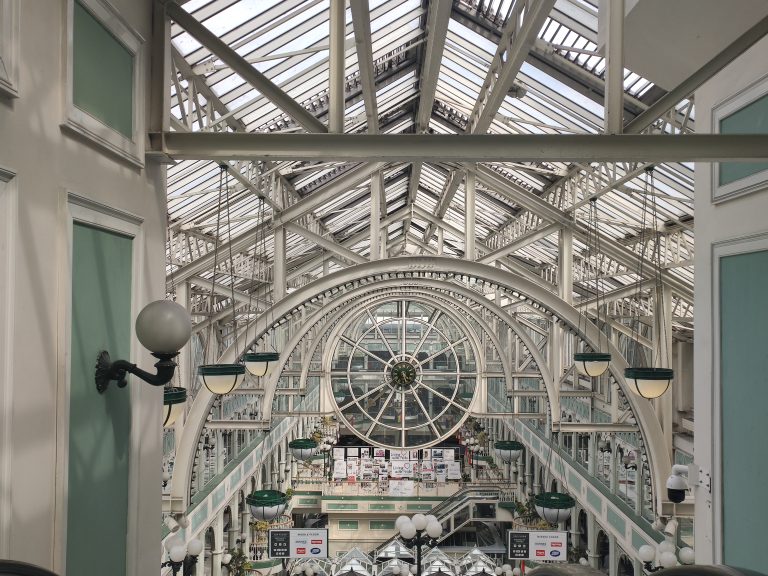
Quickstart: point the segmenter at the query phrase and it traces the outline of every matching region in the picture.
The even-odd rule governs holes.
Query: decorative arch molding
[[[439,279],[472,278],[496,285],[506,291],[526,298],[533,306],[576,333],[590,346],[596,347],[600,332],[592,322],[580,327],[580,312],[545,288],[518,274],[473,261],[461,261],[461,273],[456,273],[457,262],[455,258],[440,256],[405,256],[355,265],[320,278],[283,298],[248,325],[233,345],[223,352],[219,362],[236,362],[237,352],[245,349],[322,292],[337,294],[342,287],[351,299],[380,288],[391,278],[401,287],[404,279],[413,278],[422,283],[443,282]],[[645,444],[657,508],[661,509],[663,486],[671,468],[670,455],[665,448],[664,435],[651,403],[633,393],[624,379],[623,371],[628,365],[618,349],[610,341],[608,345],[612,358],[609,370],[630,404]],[[185,511],[189,499],[188,481],[197,440],[214,397],[207,389],[201,386],[188,415],[177,454],[171,488],[171,498]],[[559,424],[560,412],[556,387],[550,376],[546,378],[552,411],[553,424]],[[450,289],[460,294],[465,289],[477,298],[481,295],[456,284],[451,284]],[[539,366],[543,376],[546,365],[544,361]],[[534,344],[528,348],[533,354],[536,349]],[[322,317],[326,312],[321,310],[316,313]],[[484,302],[487,307],[496,303]]]

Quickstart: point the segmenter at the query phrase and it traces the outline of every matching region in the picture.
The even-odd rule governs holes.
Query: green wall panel
[[[74,5],[73,26],[73,104],[130,139],[133,132],[133,76],[134,58],[131,52],[100,23],[89,11],[76,1]]]
[[[131,331],[132,242],[129,238],[76,223],[73,228],[71,338],[71,356],[69,426],[67,545],[67,574],[81,576],[100,576],[108,565],[110,575],[125,575],[129,476],[129,452],[131,425],[130,392],[112,385],[102,394],[97,393],[94,381],[94,367],[97,354],[102,349],[108,350],[113,358],[130,358]]]
[[[768,387],[765,382],[768,371],[768,349],[765,344],[765,328],[768,323],[768,308],[765,304],[765,292],[768,285],[768,250],[723,257],[720,261],[720,320],[722,451],[722,465],[723,557],[724,563],[765,572],[765,555],[762,547],[765,519],[768,514],[768,500],[761,496],[768,483],[768,449],[762,440],[765,436],[765,411],[768,404]]]
[[[768,95],[765,95],[737,111],[720,120],[720,134],[768,134]],[[730,163],[720,163],[719,170],[719,185],[728,184],[768,169],[768,163],[748,163],[732,162]]]
[[[369,530],[395,530],[395,521],[383,520],[370,520],[369,523]]]
[[[339,530],[359,530],[359,522],[356,520],[339,520]]]

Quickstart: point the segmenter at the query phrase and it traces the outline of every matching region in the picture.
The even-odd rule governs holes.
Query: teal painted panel
[[[427,511],[432,510],[433,506],[430,504],[407,504],[407,510],[423,511]]]
[[[632,541],[632,545],[635,550],[639,550],[640,547],[647,544],[646,540],[637,532],[634,530],[632,530],[631,541]]]
[[[369,504],[369,510],[374,511],[395,510],[395,505],[393,504]]]
[[[327,508],[329,510],[357,510],[359,505],[355,504],[328,503]]]
[[[369,522],[369,530],[395,530],[395,521],[383,520],[373,520]]]
[[[596,492],[590,488],[588,488],[587,493],[587,499],[590,505],[595,509],[602,512],[602,499],[600,495]]]
[[[121,389],[112,384],[102,395],[97,392],[94,382],[94,367],[98,351],[108,350],[113,359],[130,359],[131,335],[132,242],[130,238],[76,223],[73,227],[71,329],[71,360],[69,410],[69,436],[67,524],[67,574],[82,576],[95,576],[103,574],[104,566],[109,566],[110,574],[121,576],[126,572],[125,563],[129,500],[129,452],[131,428],[131,409],[129,388]],[[131,382],[128,387],[143,384]]]
[[[319,500],[315,498],[299,498],[297,502],[301,505],[317,506],[319,504]]]
[[[215,510],[224,500],[226,493],[226,487],[223,482],[214,492],[212,498],[212,505]]]
[[[720,120],[719,126],[721,134],[768,134],[768,95],[766,95]],[[719,163],[719,185],[728,184],[768,169],[768,162],[754,163],[744,163],[735,162],[731,163]]]
[[[765,345],[765,328],[768,323],[768,308],[765,304],[765,291],[768,284],[768,250],[723,257],[720,261],[720,320],[722,451],[723,562],[758,571],[765,571],[765,558],[762,547],[765,519],[768,514],[768,500],[759,496],[768,484],[768,449],[765,442],[754,441],[765,437],[765,408],[768,404],[768,388],[765,384],[765,376],[768,371],[768,350]]]
[[[569,471],[568,477],[568,481],[577,491],[581,491],[582,487],[582,482],[580,477],[572,471]]]
[[[610,524],[618,531],[622,534],[625,534],[626,528],[626,523],[624,519],[610,506],[608,506],[607,511],[607,519],[609,524]]]
[[[238,484],[242,476],[242,468],[236,468],[238,469],[234,470],[230,476],[230,486],[234,486]]]
[[[196,508],[192,515],[190,519],[190,527],[193,532],[197,530],[202,524],[205,520],[209,514],[208,501],[204,501]]]
[[[132,53],[116,38],[77,0],[74,4],[73,25],[73,104],[131,140],[133,137],[133,80],[134,58]]]

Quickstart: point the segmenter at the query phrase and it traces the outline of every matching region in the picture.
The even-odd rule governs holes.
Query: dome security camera
[[[686,479],[682,476],[688,474],[688,467],[684,465],[674,465],[672,468],[672,473],[668,478],[666,483],[668,499],[675,504],[683,502],[685,498],[688,485]]]

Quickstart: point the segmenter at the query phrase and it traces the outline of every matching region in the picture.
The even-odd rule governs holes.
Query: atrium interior
[[[760,0],[0,0],[0,574],[35,576],[270,576],[520,576],[530,569],[543,575],[636,576],[674,567],[724,565],[767,573],[764,556],[768,446],[764,444],[768,363],[761,327],[768,325],[768,37],[768,3]]]

